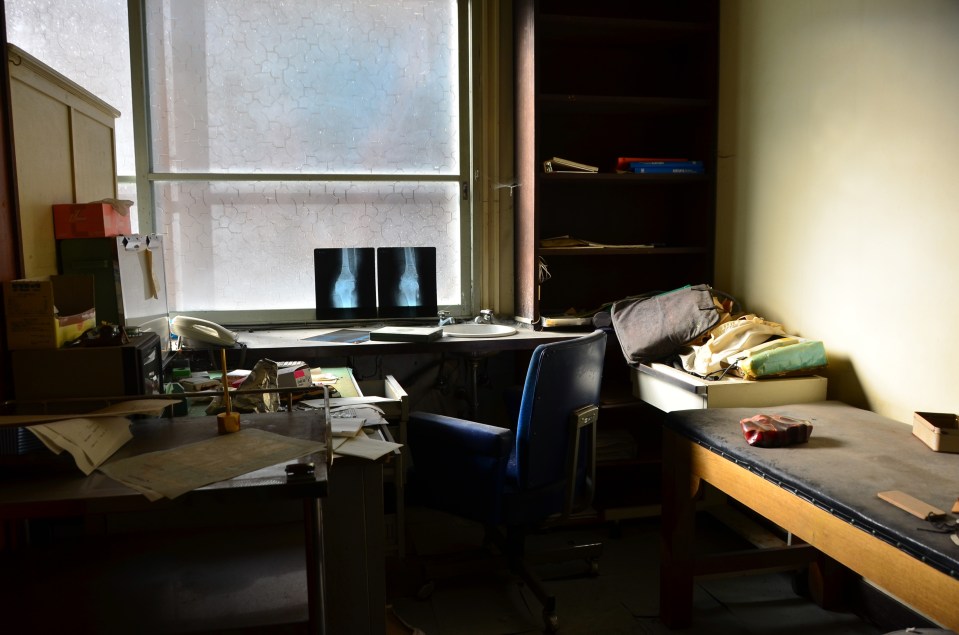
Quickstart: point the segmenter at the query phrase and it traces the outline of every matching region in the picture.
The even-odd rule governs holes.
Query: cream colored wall
[[[913,411],[959,412],[959,350],[955,328],[959,314],[959,173],[959,1],[945,0],[722,0],[720,119],[716,286],[737,296],[750,311],[783,323],[790,332],[825,341],[829,358],[829,396],[905,422],[911,422]]]

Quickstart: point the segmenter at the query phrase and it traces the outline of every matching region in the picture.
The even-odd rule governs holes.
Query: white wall
[[[789,332],[825,341],[830,361],[830,396],[910,424],[913,411],[959,412],[959,350],[955,329],[959,316],[959,163],[959,1],[950,0],[722,0],[717,266],[716,286],[737,296],[748,310],[784,324]]]

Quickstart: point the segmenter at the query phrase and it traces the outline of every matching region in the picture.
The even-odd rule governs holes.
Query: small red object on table
[[[779,447],[807,442],[811,434],[813,425],[808,421],[777,414],[758,414],[740,421],[744,437],[749,445],[760,447]]]

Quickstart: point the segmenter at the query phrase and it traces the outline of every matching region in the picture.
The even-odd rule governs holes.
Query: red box
[[[60,239],[98,237],[110,237],[131,233],[131,221],[129,215],[119,214],[112,205],[104,203],[89,203],[87,204],[65,204],[53,205],[55,238]]]

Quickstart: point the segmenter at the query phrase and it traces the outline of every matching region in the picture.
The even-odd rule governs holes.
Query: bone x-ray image
[[[368,319],[377,317],[376,294],[376,261],[374,248],[316,248],[314,252],[314,261],[316,300],[316,320],[337,319]]]
[[[377,283],[379,306],[379,318],[435,317],[437,312],[436,247],[381,247],[376,250],[377,268]]]

